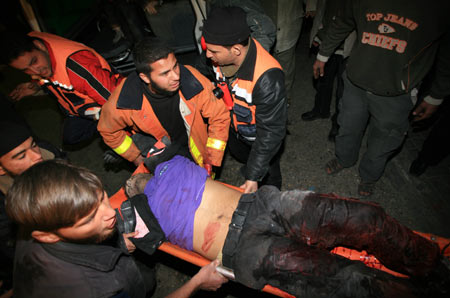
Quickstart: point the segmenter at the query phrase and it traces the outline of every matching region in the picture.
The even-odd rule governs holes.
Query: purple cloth
[[[148,202],[151,209],[158,221],[168,240],[172,243],[189,250],[193,250],[193,237],[194,219],[195,213],[201,202],[207,176],[207,171],[184,157],[176,156],[168,161],[158,165],[155,170],[155,176],[148,182],[144,191],[148,198]]]

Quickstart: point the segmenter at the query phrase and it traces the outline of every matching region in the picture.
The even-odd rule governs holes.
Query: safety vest
[[[254,86],[262,74],[268,70],[274,68],[281,68],[280,64],[261,46],[259,42],[253,39],[256,46],[256,59],[254,67],[253,79],[250,81],[237,77],[231,81],[230,87],[233,100],[232,119],[232,125],[239,135],[249,141],[254,141],[256,138],[256,120],[255,115],[256,111],[256,107],[253,102],[252,95]],[[225,81],[225,78],[219,67],[213,66],[217,81]]]
[[[54,66],[52,77],[39,80],[40,85],[46,88],[55,95],[61,107],[70,115],[85,116],[85,111],[90,108],[96,107],[100,107],[100,105],[90,97],[75,90],[71,83],[67,72],[66,65],[69,56],[75,53],[83,50],[87,50],[94,54],[100,61],[102,68],[111,71],[111,68],[104,58],[99,55],[95,50],[84,45],[52,34],[39,32],[29,32],[29,36],[38,38],[43,40],[49,44],[55,58],[56,62]]]
[[[201,74],[191,67],[180,65],[180,81],[182,82],[179,93],[180,97],[180,113],[184,121],[188,138],[188,146],[191,154],[197,164],[203,167],[205,163],[205,157],[208,156],[207,163],[217,166],[221,165],[228,135],[228,112],[221,101],[214,101],[210,106],[211,111],[223,109],[219,116],[223,121],[223,127],[213,128],[204,122],[200,109],[207,109],[205,102],[211,100],[211,89],[205,90],[205,84],[212,84],[205,78],[200,79]],[[123,133],[119,136],[118,129],[123,131],[123,127],[115,127],[116,123],[113,118],[120,116],[130,127],[133,132],[143,132],[151,135],[158,140],[168,135],[155,114],[148,100],[142,94],[140,98],[132,99],[136,96],[127,96],[131,101],[122,103],[119,98],[122,92],[138,88],[129,80],[141,80],[131,75],[120,84],[112,94],[109,100],[104,106],[98,128],[105,142],[118,154],[131,162],[140,153],[129,135]],[[108,131],[117,131],[112,136]]]

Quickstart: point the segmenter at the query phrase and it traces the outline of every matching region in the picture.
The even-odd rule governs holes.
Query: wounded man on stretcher
[[[267,283],[298,297],[427,297],[445,296],[449,294],[448,283],[448,270],[442,262],[438,245],[418,235],[388,215],[376,204],[297,190],[280,192],[275,187],[262,187],[254,194],[245,194],[210,179],[205,170],[182,156],[176,157],[157,166],[154,174],[138,174],[127,180],[126,191],[137,211],[137,235],[133,241],[138,248],[148,246],[145,240],[154,228],[147,229],[152,218],[156,218],[167,240],[181,247],[196,252],[209,259],[221,259],[223,266],[233,270],[236,281],[255,289],[262,289]],[[388,268],[409,275],[410,279],[396,277],[385,272],[365,266],[362,262],[353,261],[329,252],[335,246],[343,246],[366,251],[374,255]]]

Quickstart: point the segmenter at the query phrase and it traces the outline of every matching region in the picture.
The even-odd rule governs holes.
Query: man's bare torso
[[[231,221],[232,216],[237,206],[242,193],[221,183],[212,180],[207,178],[201,204],[195,213],[194,224],[193,247],[194,251],[209,259],[216,259],[221,253],[228,231],[228,227]]]

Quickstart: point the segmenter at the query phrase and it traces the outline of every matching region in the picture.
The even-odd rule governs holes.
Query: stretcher
[[[345,257],[351,260],[359,261],[363,262],[366,266],[381,270],[396,276],[404,278],[408,278],[408,276],[392,270],[386,267],[374,256],[364,251],[359,251],[343,247],[336,247],[330,252]],[[186,250],[168,242],[164,242],[158,249],[173,256],[198,266],[202,267],[210,263],[211,261],[194,252]],[[414,231],[416,233],[427,239],[437,243],[440,248],[442,254],[450,259],[450,239],[449,239],[431,234]],[[120,190],[110,197],[110,204],[115,209],[120,209],[121,203],[127,199],[124,188],[121,188]],[[262,291],[281,297],[288,298],[295,297],[277,288],[267,285],[262,289]],[[142,163],[133,174],[144,173],[148,172]],[[240,188],[230,185],[223,183],[227,186],[242,192]]]

